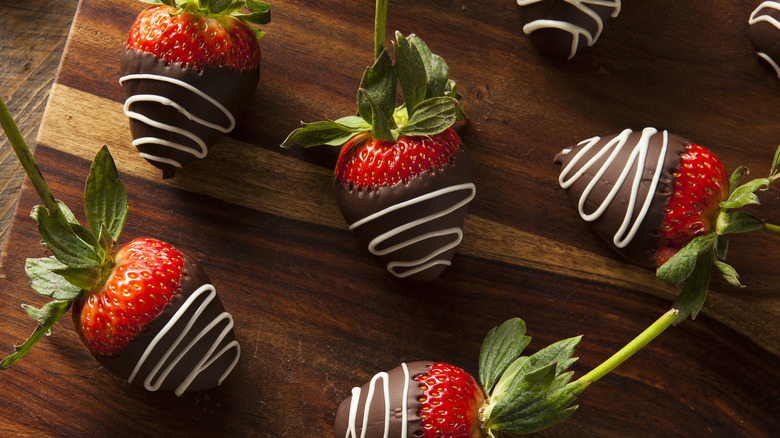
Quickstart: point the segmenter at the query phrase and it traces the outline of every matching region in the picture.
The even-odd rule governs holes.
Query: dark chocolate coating
[[[589,223],[598,236],[619,253],[632,262],[640,266],[651,268],[657,267],[654,253],[659,244],[660,228],[664,218],[664,211],[671,195],[675,178],[674,174],[680,169],[681,155],[691,141],[669,133],[667,149],[663,161],[660,177],[653,194],[650,206],[635,235],[625,247],[620,248],[615,245],[613,240],[625,218],[628,210],[633,181],[637,171],[637,164],[632,165],[626,179],[617,192],[615,197],[600,217]],[[629,133],[625,145],[594,187],[584,203],[583,210],[585,214],[593,213],[604,201],[618,180],[620,174],[629,163],[629,157],[635,147],[643,137],[643,132],[624,131]],[[650,129],[646,131],[649,138],[646,158],[641,164],[642,176],[632,214],[632,221],[639,216],[649,192],[664,142],[664,131],[657,131]],[[571,148],[569,152],[564,151],[555,157],[555,163],[562,166],[562,173],[577,154],[581,156],[566,175],[567,181],[592,158],[620,134],[600,138],[596,137],[590,141],[598,140],[589,150],[585,151],[586,140]],[[583,193],[607,160],[613,148],[610,146],[609,152],[604,154],[567,189],[568,196],[576,209]]]
[[[422,420],[419,415],[421,404],[418,399],[423,396],[423,391],[418,383],[414,381],[414,377],[429,372],[434,363],[419,361],[407,363],[408,377],[404,370],[403,365],[397,367],[385,373],[381,373],[375,376],[374,386],[371,401],[367,402],[372,382],[367,383],[361,387],[357,404],[353,413],[354,421],[350,423],[353,394],[343,401],[337,411],[334,428],[334,438],[342,438],[356,436],[360,437],[365,423],[365,438],[384,438],[385,418],[389,410],[389,437],[398,438],[410,438],[422,436]],[[402,434],[404,425],[403,413],[406,410],[406,434]],[[388,391],[389,397],[385,397],[384,389],[385,379],[388,384]],[[368,402],[369,408],[367,419],[363,416]],[[404,389],[408,391],[404,398]]]
[[[203,285],[211,285],[204,270],[184,257],[184,274],[180,280],[179,291],[163,308],[161,313],[151,321],[135,339],[128,343],[122,351],[114,355],[93,354],[99,363],[113,374],[125,380],[129,379],[134,369],[147,348],[154,339],[189,298]],[[223,319],[208,331],[175,365],[158,389],[166,391],[175,391],[196,367],[199,361],[208,356],[212,358],[229,345],[236,341],[234,330],[230,329],[223,339],[216,341],[232,320]],[[184,331],[192,316],[206,300],[210,294],[202,293],[194,300],[173,327],[159,340],[130,383],[144,388],[144,381],[163,358],[173,343]],[[240,352],[237,342],[199,374],[184,390],[188,392],[204,390],[218,386],[225,372],[233,367]],[[214,296],[212,300],[208,303],[191,328],[166,359],[158,374],[172,363],[173,359],[209,324],[219,317],[223,317],[225,309],[218,296]],[[74,306],[73,319],[78,328],[80,313]],[[216,343],[216,347],[209,355],[209,350]]]
[[[193,67],[174,62],[169,64],[149,53],[126,47],[122,51],[120,72],[122,77],[133,74],[151,74],[178,79],[195,87],[221,104],[235,117],[247,106],[259,82],[259,68],[243,72],[224,67],[204,67],[199,71]],[[229,118],[217,107],[202,97],[178,85],[150,79],[123,80],[122,85],[127,97],[142,94],[158,95],[170,99],[201,119],[226,128],[230,126]],[[183,129],[202,139],[208,148],[223,135],[221,131],[192,120],[176,108],[156,102],[138,101],[130,105],[130,110],[141,114],[155,121]],[[131,118],[129,122],[133,139],[151,137],[172,141],[199,151],[201,147],[190,138],[181,134],[158,128],[144,122]],[[139,152],[172,159],[183,165],[198,158],[191,153],[154,143],[137,144]],[[146,159],[151,163],[162,170],[164,178],[173,177],[177,167],[167,163]]]
[[[334,190],[337,203],[345,219],[350,225],[372,214],[408,200],[451,186],[472,183],[473,179],[472,165],[465,150],[461,148],[454,156],[451,162],[437,170],[419,175],[406,182],[400,182],[392,186],[383,186],[371,191],[355,189],[335,178]],[[411,222],[443,210],[464,200],[472,194],[472,188],[464,188],[443,195],[401,208],[364,224],[353,229],[359,240],[368,246],[371,240],[384,233]],[[421,224],[387,239],[377,247],[378,251],[423,234],[462,226],[468,207],[467,203],[448,214]],[[417,260],[449,244],[458,237],[450,233],[436,237],[432,237],[396,250],[385,255],[379,255],[380,259],[387,264],[397,261],[412,261]],[[447,261],[447,263],[436,264],[417,273],[404,277],[416,280],[432,280],[438,278],[454,255],[456,246],[436,256],[437,260]],[[399,268],[392,273],[400,277],[405,276],[408,269]]]
[[[762,2],[752,13],[749,20],[749,37],[752,45],[758,55],[771,68],[780,79],[780,2],[772,1],[767,2]]]
[[[533,43],[542,54],[555,58],[573,58],[581,48],[595,43],[603,30],[604,23],[610,16],[615,17],[620,12],[621,0],[615,0],[613,5],[594,4],[584,0],[519,0],[521,19],[524,25],[523,31],[529,35]],[[571,30],[560,28],[570,26]],[[597,18],[590,14],[595,14]]]

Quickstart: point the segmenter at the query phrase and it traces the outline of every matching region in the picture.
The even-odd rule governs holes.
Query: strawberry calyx
[[[780,236],[780,228],[738,208],[761,203],[756,192],[768,190],[772,183],[780,177],[778,166],[780,162],[780,146],[775,153],[768,177],[754,179],[745,183],[741,183],[743,177],[748,173],[748,169],[742,165],[730,175],[728,197],[719,203],[713,215],[712,228],[709,232],[697,236],[660,266],[656,272],[657,278],[673,285],[685,284],[672,306],[679,311],[674,323],[680,323],[689,316],[694,319],[702,308],[706,298],[712,267],[714,266],[728,283],[737,287],[743,287],[739,280],[739,276],[735,269],[725,262],[728,244],[727,234],[761,231]]]
[[[52,257],[26,259],[25,270],[33,290],[51,300],[40,308],[24,304],[25,312],[38,322],[38,326],[25,342],[15,346],[15,352],[0,361],[0,369],[6,369],[31,349],[54,325],[83,294],[105,282],[115,264],[111,251],[124,226],[127,212],[127,195],[119,178],[115,163],[106,146],[102,147],[91,165],[84,192],[84,206],[88,227],[80,224],[71,211],[64,203],[55,200],[18,128],[4,102],[0,98],[0,122],[24,170],[43,203],[32,208],[31,216],[37,224],[43,246],[50,250]]]
[[[572,354],[583,336],[577,336],[558,341],[527,356],[521,355],[532,339],[526,335],[526,325],[520,318],[513,318],[490,330],[484,339],[479,358],[479,382],[487,397],[478,414],[483,436],[495,438],[500,431],[521,434],[533,433],[551,426],[567,418],[579,407],[573,402],[590,385],[606,375],[648,344],[672,325],[678,313],[677,309],[670,309],[619,350],[599,365],[575,380],[569,368],[578,360]]]
[[[454,81],[448,78],[448,66],[441,56],[433,54],[421,38],[414,34],[406,36],[396,31],[393,45],[394,63],[384,45],[385,22],[387,2],[381,0],[376,3],[375,27],[374,32],[375,62],[364,73],[357,92],[357,114],[332,120],[304,123],[284,140],[280,147],[287,148],[297,145],[305,148],[323,145],[342,146],[355,136],[369,133],[374,140],[393,143],[403,136],[415,136],[436,135],[451,127],[455,122],[466,118],[458,102],[460,98]],[[396,107],[398,86],[400,85],[403,99],[400,105]]]
[[[264,25],[270,23],[271,19],[270,12],[270,5],[264,2],[256,0],[139,0],[145,3],[153,5],[165,5],[175,8],[180,12],[187,11],[196,14],[212,18],[218,18],[228,16],[234,17],[244,22],[256,25]],[[252,26],[257,38],[261,38],[264,33],[257,28]]]

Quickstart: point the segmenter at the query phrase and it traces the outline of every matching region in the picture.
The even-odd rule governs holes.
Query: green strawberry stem
[[[33,156],[4,101],[0,97],[0,123],[8,139],[24,170],[44,205],[52,215],[55,215],[60,224],[66,229],[70,230],[71,226],[52,194],[44,178],[33,157]]]
[[[574,394],[580,394],[587,386],[603,377],[625,361],[630,357],[648,344],[673,324],[678,313],[678,309],[672,309],[667,312],[636,337],[617,352],[601,364],[589,372],[579,378],[575,383],[580,382],[585,383],[576,390]]]
[[[84,193],[85,213],[89,228],[81,225],[67,206],[55,200],[5,103],[0,98],[0,123],[25,171],[43,203],[32,208],[31,216],[38,226],[42,245],[52,253],[52,257],[28,258],[25,263],[25,271],[29,278],[31,287],[36,293],[52,299],[40,308],[22,304],[27,315],[37,321],[37,327],[24,343],[14,346],[14,352],[0,361],[0,369],[7,369],[30,350],[42,337],[50,332],[55,324],[69,309],[73,301],[79,299],[85,291],[92,290],[103,282],[110,271],[113,259],[110,252],[124,225],[127,211],[127,195],[119,179],[115,164],[106,145],[98,152],[91,166]]]
[[[375,60],[379,58],[385,48],[386,17],[387,14],[388,0],[376,0],[375,15],[374,38],[374,56]]]
[[[769,234],[780,236],[780,226],[772,224],[767,223],[761,230]]]

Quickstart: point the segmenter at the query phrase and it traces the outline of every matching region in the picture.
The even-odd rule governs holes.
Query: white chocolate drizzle
[[[459,245],[463,237],[463,233],[461,227],[453,227],[433,231],[419,235],[383,249],[377,249],[383,242],[401,233],[454,212],[470,202],[475,197],[476,189],[474,183],[464,183],[443,188],[391,206],[358,220],[349,226],[350,231],[358,228],[366,223],[403,208],[454,192],[469,190],[468,196],[458,202],[432,214],[406,223],[381,234],[370,241],[368,247],[369,251],[378,256],[383,256],[428,239],[445,236],[452,235],[453,239],[445,245],[418,259],[409,261],[392,261],[387,264],[387,270],[397,277],[404,278],[426,270],[437,265],[443,265],[447,266],[451,264],[450,259],[436,259],[437,256]]]
[[[770,9],[774,9],[780,11],[780,2],[772,1],[765,1],[759,5],[751,14],[748,21],[749,25],[754,25],[760,22],[765,22],[775,27],[780,31],[780,21],[773,17],[767,14],[757,14],[762,10],[767,8]],[[756,54],[767,62],[771,66],[772,66],[777,74],[778,78],[780,78],[780,65],[767,54],[756,50]]]
[[[389,438],[389,433],[391,409],[389,383],[389,374],[386,372],[380,372],[373,376],[369,384],[363,415],[360,438],[365,438],[368,425],[370,408],[376,391],[376,384],[381,379],[384,399],[384,429],[383,438]],[[357,438],[357,426],[356,422],[361,391],[361,387],[354,387],[352,390],[352,398],[350,403],[349,420],[345,438]],[[401,409],[402,413],[401,432],[400,437],[405,438],[407,435],[407,419],[409,386],[411,381],[409,371],[406,363],[401,363],[404,374],[403,405]]]
[[[605,144],[601,148],[590,160],[583,164],[572,176],[567,179],[568,175],[586,152],[599,142],[600,136],[582,141],[577,145],[581,147],[575,154],[560,174],[559,183],[562,188],[567,189],[573,184],[604,155],[609,154],[606,160],[593,176],[579,198],[578,208],[581,218],[588,222],[597,220],[606,210],[615,198],[624,183],[631,183],[631,190],[623,222],[613,237],[613,243],[618,249],[627,246],[635,236],[648,211],[660,179],[668,147],[668,132],[663,130],[663,144],[660,151],[652,181],[649,187],[641,209],[635,218],[633,216],[643,175],[648,153],[650,140],[658,131],[653,128],[645,128],[635,145],[628,145],[627,141],[632,131],[627,129]],[[594,187],[601,182],[602,176],[613,164],[617,166],[624,165],[618,178],[609,192],[595,211],[587,214],[584,210],[584,206]],[[614,162],[624,147],[634,147],[624,163]],[[632,182],[626,181],[632,168],[637,168]],[[564,154],[572,153],[571,150],[563,150]]]
[[[202,358],[193,366],[191,371],[174,392],[178,396],[185,392],[195,378],[221,356],[232,349],[236,349],[236,357],[219,378],[218,385],[230,374],[238,361],[240,354],[240,347],[238,342],[234,340],[227,344],[219,351],[215,353],[216,349],[233,327],[233,317],[227,312],[223,312],[200,331],[195,338],[174,357],[169,358],[184,338],[192,329],[194,325],[208,306],[216,297],[216,290],[212,284],[204,284],[193,292],[149,344],[137,363],[127,382],[132,383],[143,364],[161,341],[177,323],[188,309],[202,294],[208,294],[181,331],[178,336],[144,380],[144,387],[150,391],[157,391],[169,374],[179,363],[184,356],[207,334],[225,320],[228,320],[220,334]],[[165,369],[160,371],[164,365]]]
[[[555,28],[569,33],[572,35],[570,53],[568,59],[573,58],[577,52],[579,44],[579,36],[583,36],[586,40],[588,46],[592,46],[599,38],[603,29],[603,21],[599,14],[589,7],[591,5],[612,7],[613,11],[610,17],[617,17],[621,9],[621,0],[561,0],[570,4],[593,20],[597,27],[595,34],[592,34],[586,29],[573,23],[562,20],[548,19],[540,19],[532,21],[524,25],[523,32],[529,35],[536,30],[544,28]],[[525,6],[548,0],[517,0],[518,6]]]
[[[128,97],[124,103],[123,110],[128,117],[153,127],[180,135],[190,139],[197,145],[198,149],[168,140],[156,137],[143,137],[132,140],[132,145],[137,147],[142,144],[157,144],[189,153],[198,158],[204,158],[208,152],[208,147],[202,139],[193,133],[178,127],[160,122],[140,113],[131,110],[131,105],[136,102],[154,102],[174,108],[190,120],[207,127],[226,134],[235,128],[235,118],[230,111],[215,99],[192,85],[178,79],[166,76],[151,74],[132,74],[123,76],[119,80],[120,84],[129,80],[151,80],[165,82],[181,87],[201,97],[222,112],[228,118],[228,126],[222,126],[197,117],[181,105],[166,97],[153,94],[139,94]],[[181,163],[172,159],[142,152],[138,155],[149,160],[161,162],[181,169]]]

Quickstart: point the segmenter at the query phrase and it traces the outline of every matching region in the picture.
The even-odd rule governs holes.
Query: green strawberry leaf
[[[363,76],[357,93],[358,115],[374,127],[375,118],[381,118],[385,120],[376,122],[386,124],[391,128],[395,127],[390,125],[396,101],[397,91],[397,74],[389,55],[385,49],[376,60],[372,67],[367,68]]]
[[[371,97],[367,91],[361,88],[358,92],[363,95],[364,101],[370,106],[372,113],[372,124],[371,135],[375,140],[394,143],[397,139],[397,137],[392,131],[388,118],[384,116],[383,110],[375,100]]]
[[[698,236],[695,238],[657,269],[656,274],[658,278],[670,284],[676,285],[680,284],[691,276],[699,260],[703,254],[711,253],[716,245],[717,237],[717,233],[710,233],[710,234]]]
[[[711,268],[714,258],[714,250],[699,257],[692,272],[688,278],[683,289],[676,299],[673,304],[673,308],[679,310],[674,322],[678,324],[683,321],[689,316],[694,320],[705,303],[710,277]]]
[[[52,257],[44,258],[28,258],[25,262],[25,271],[30,280],[31,288],[37,293],[51,298],[55,300],[67,301],[76,299],[82,294],[82,288],[68,281],[64,276],[54,271],[71,268],[69,268]]]
[[[563,419],[572,413],[576,406],[571,406],[580,390],[587,384],[583,382],[570,382],[572,373],[565,371],[577,360],[571,356],[581,337],[575,337],[559,341],[527,357],[520,357],[509,366],[496,385],[496,389],[490,396],[490,401],[483,414],[484,423],[488,429],[499,430],[515,433],[529,433],[542,429]]]
[[[728,212],[723,211],[719,214],[716,220],[716,232],[721,235],[732,233],[740,233],[763,229],[766,226],[765,221],[751,214],[742,211]]]
[[[432,53],[422,39],[413,34],[407,38],[417,50],[424,64],[427,80],[425,99],[444,96],[447,88],[450,82],[454,85],[454,81],[448,80],[448,67],[443,58]]]
[[[741,166],[734,170],[734,171],[731,175],[729,181],[729,188],[730,186],[729,195],[731,195],[738,188],[742,179],[745,175],[749,173],[748,167]]]
[[[8,369],[17,360],[25,354],[45,335],[49,333],[54,324],[67,312],[71,305],[72,301],[61,301],[58,300],[49,302],[39,309],[28,305],[23,305],[28,315],[38,322],[38,326],[27,340],[22,344],[14,347],[15,352],[3,359],[0,363],[0,369]]]
[[[393,43],[396,62],[395,67],[405,103],[409,111],[410,116],[414,114],[414,108],[426,98],[428,79],[425,65],[416,45],[413,45],[410,40],[405,38],[400,32],[396,32],[396,41]]]
[[[39,205],[34,207],[31,216],[36,221],[42,239],[41,244],[50,250],[59,261],[72,268],[94,268],[100,266],[101,257],[97,254],[94,246],[84,241],[80,236],[87,237],[92,236],[85,228],[72,224],[73,230],[67,230],[55,217],[51,216],[45,207]]]
[[[119,176],[115,163],[107,147],[103,146],[94,158],[86,182],[84,197],[85,214],[90,228],[99,241],[107,240],[108,236],[102,236],[102,230],[106,229],[110,233],[110,237],[113,242],[117,241],[124,226],[127,215],[127,195]]]
[[[735,189],[731,194],[727,200],[721,202],[719,206],[722,210],[742,207],[751,204],[761,204],[757,196],[754,192],[759,189],[764,190],[768,189],[769,185],[773,182],[773,178],[759,178],[743,184]]]
[[[341,146],[352,137],[356,134],[360,132],[370,131],[371,125],[365,122],[362,118],[355,116],[352,116],[334,121],[323,121],[308,123],[302,123],[301,127],[291,132],[281,145],[284,148],[290,148],[295,145],[306,148],[323,145],[328,145]],[[359,119],[362,123],[358,123],[353,119]],[[347,120],[347,124],[341,122]]]
[[[739,281],[739,276],[735,269],[731,266],[716,257],[717,258],[713,258],[713,263],[716,268],[720,271],[723,277],[727,282],[736,287],[744,287]]]
[[[458,116],[458,104],[456,100],[449,97],[438,97],[424,100],[417,106],[405,125],[398,129],[398,134],[411,136],[418,135],[431,135],[438,134],[454,124]]]
[[[526,328],[524,321],[518,318],[513,318],[490,330],[483,341],[479,359],[479,379],[481,385],[489,394],[499,378],[520,355],[532,338],[525,336]]]
[[[728,239],[722,236],[717,239],[717,242],[715,248],[715,254],[717,258],[721,260],[725,260],[727,254],[728,248]]]
[[[775,177],[777,174],[777,169],[779,164],[780,166],[780,147],[779,145],[775,152],[769,174],[771,178],[776,179]]]
[[[244,21],[257,25],[263,25],[271,23],[271,16],[270,5],[262,1],[250,0],[246,0],[246,8],[249,12],[248,14],[235,12],[232,15]],[[256,28],[253,28],[258,39],[263,36],[263,32]]]

